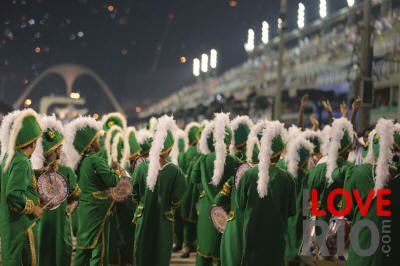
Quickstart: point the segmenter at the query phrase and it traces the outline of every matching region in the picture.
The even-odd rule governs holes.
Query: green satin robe
[[[133,221],[136,225],[135,235],[134,256],[134,265],[147,266],[145,265],[154,266],[166,266],[170,264],[171,251],[173,242],[173,208],[178,206],[185,191],[185,183],[183,174],[177,166],[169,163],[164,166],[160,171],[158,175],[156,184],[153,191],[149,189],[146,183],[149,162],[143,162],[135,169],[134,176],[132,183],[133,187],[132,195],[134,200],[138,201],[138,205],[135,212]]]

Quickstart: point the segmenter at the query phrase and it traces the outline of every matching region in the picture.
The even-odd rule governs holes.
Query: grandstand
[[[281,119],[289,124],[296,120],[300,98],[306,93],[310,94],[310,100],[305,113],[314,113],[321,123],[327,122],[320,100],[330,98],[335,110],[339,110],[338,106],[343,100],[349,103],[355,96],[355,87],[359,78],[360,62],[362,7],[361,3],[352,7],[346,7],[323,19],[319,19],[307,25],[302,30],[296,29],[286,33],[284,38],[285,46],[283,76],[285,77],[282,92],[282,100]],[[263,117],[269,118],[273,116],[274,95],[277,87],[278,45],[278,36],[266,45],[257,45],[246,62],[223,73],[217,77],[211,77],[200,79],[195,83],[180,89],[175,93],[142,111],[139,115],[143,122],[150,117],[167,113],[173,113],[177,119],[187,121],[208,118],[213,112],[222,110],[234,114],[248,114],[257,119]],[[373,1],[372,16],[374,29],[372,38],[373,52],[373,106],[371,110],[370,123],[375,123],[379,117],[396,118],[400,112],[398,105],[400,101],[399,87],[400,83],[400,4],[393,0]]]

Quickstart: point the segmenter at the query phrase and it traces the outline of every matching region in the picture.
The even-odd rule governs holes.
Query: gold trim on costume
[[[244,151],[241,149],[244,148],[246,146],[247,142],[248,141],[244,141],[244,142],[238,145],[235,145],[234,149],[235,147],[235,152],[240,152]]]
[[[160,155],[163,155],[169,153],[174,145],[175,142],[173,142],[171,146],[166,150],[165,151],[160,153]]]
[[[165,219],[169,221],[174,222],[174,218],[172,217],[167,216],[170,214],[170,215],[174,215],[173,214],[172,210],[171,210],[164,212]]]
[[[213,259],[213,261],[219,262],[220,260],[220,258],[216,257],[203,254],[199,252],[199,247],[198,245],[197,252],[196,251],[197,255],[198,255],[204,258],[211,259],[209,258]]]
[[[44,156],[48,155],[48,154],[58,148],[65,139],[65,138],[64,136],[61,140],[48,150],[44,152],[43,153]]]
[[[204,197],[205,197],[205,191],[203,190],[199,196],[200,199]]]
[[[225,196],[230,196],[231,192],[231,185],[227,182],[226,182],[223,187],[221,191],[221,194]]]
[[[179,199],[178,201],[174,202],[172,200],[171,204],[173,207],[177,207],[180,206],[181,202]]]
[[[140,150],[141,149],[137,150],[134,154],[131,154],[128,158],[128,160],[131,160],[133,156],[134,157],[135,157],[139,154]]]
[[[33,200],[27,199],[26,197],[26,201],[24,209],[19,213],[24,214],[32,214],[33,212],[34,204]]]
[[[36,266],[37,264],[37,260],[35,244],[34,233],[33,235],[32,227],[36,224],[35,222],[32,226],[28,227],[28,230],[26,231],[28,235],[29,244],[31,253],[31,266]]]
[[[34,175],[31,176],[32,185],[33,189],[37,191],[38,190],[38,186],[36,176]]]
[[[339,151],[339,153],[340,155],[344,153],[349,149],[352,144],[353,143],[349,143],[349,144],[345,146],[342,150],[343,151]]]
[[[108,190],[103,190],[105,191],[98,191],[92,192],[92,195],[95,199],[104,200],[108,199],[110,196],[110,195]],[[107,196],[96,196],[99,194],[107,194]]]
[[[78,184],[76,184],[76,185],[73,192],[72,191],[71,195],[76,198],[80,196],[81,192],[81,190]]]
[[[98,130],[94,136],[90,141],[84,148],[81,152],[78,153],[81,155],[89,148],[89,147],[96,139],[98,136],[100,132],[100,129],[99,132]]]
[[[104,217],[98,233],[97,234],[95,238],[94,244],[90,246],[86,247],[84,247],[77,245],[76,247],[83,250],[89,249],[93,249],[97,246],[99,239],[100,235],[104,232],[104,228],[105,222],[107,218],[110,214],[110,212],[115,203],[115,201],[113,200],[110,205]]]
[[[193,220],[188,218],[183,217],[182,220],[185,222],[194,223],[192,224],[197,224],[197,220]]]
[[[232,221],[235,217],[235,213],[232,209],[229,213],[230,217],[229,215],[228,218],[226,219],[227,223],[228,221]]]

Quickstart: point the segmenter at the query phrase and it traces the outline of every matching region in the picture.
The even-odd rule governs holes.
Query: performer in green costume
[[[288,221],[288,217],[295,215],[296,211],[296,198],[295,185],[292,178],[289,173],[276,166],[277,161],[285,147],[282,136],[285,132],[283,125],[277,121],[268,122],[267,128],[263,131],[259,156],[259,164],[245,172],[238,184],[237,201],[238,207],[244,214],[242,260],[241,265],[282,265],[284,261],[285,238],[287,230]]]
[[[111,155],[111,153],[108,153],[106,149],[105,139],[107,138],[107,133],[113,126],[118,127],[123,131],[127,128],[127,124],[126,120],[122,114],[117,112],[113,112],[115,113],[109,113],[103,116],[102,119],[101,123],[102,127],[102,131],[99,139],[101,147],[99,152],[98,155],[106,159],[108,154]],[[113,137],[109,137],[110,140]],[[113,130],[109,131],[112,132]]]
[[[133,198],[139,202],[134,215],[134,223],[136,223],[134,253],[134,265],[147,265],[151,266],[155,265],[160,266],[170,264],[171,251],[173,242],[173,213],[172,208],[178,206],[185,191],[185,183],[183,175],[180,169],[175,165],[171,163],[167,163],[168,155],[174,143],[173,132],[176,128],[175,122],[172,117],[164,116],[159,119],[153,142],[149,154],[149,162],[145,162],[141,164],[135,169],[133,181]]]
[[[209,218],[211,206],[215,204],[215,198],[227,180],[235,174],[240,162],[237,158],[226,153],[232,137],[232,132],[230,128],[229,115],[222,113],[217,113],[215,119],[203,130],[200,142],[200,150],[204,155],[199,163],[200,175],[193,173],[194,182],[202,185],[202,190],[198,204],[199,212],[197,231],[198,245],[196,261],[196,265],[211,265],[214,263],[220,263],[220,243],[222,235],[214,226]],[[212,131],[215,141],[215,152],[212,152],[209,147],[209,137]]]
[[[198,201],[199,196],[199,192],[196,185],[189,178],[195,163],[198,159],[199,155],[198,148],[198,144],[201,134],[200,129],[201,125],[195,122],[192,122],[187,125],[185,129],[186,136],[188,137],[188,148],[183,156],[182,171],[184,172],[186,184],[186,190],[184,195],[181,201],[181,212],[184,223],[183,237],[184,239],[184,253],[180,256],[183,258],[188,258],[191,251],[195,251],[196,245],[197,235],[196,231],[197,223],[197,214],[196,205]]]
[[[246,160],[246,142],[247,142],[250,131],[253,126],[253,122],[251,120],[248,116],[237,116],[236,118],[231,121],[232,139],[232,141],[229,147],[230,153],[231,155],[235,155],[240,161],[245,162]]]
[[[326,211],[327,215],[317,218],[325,221],[328,223],[331,217],[327,207],[327,199],[330,192],[337,188],[343,188],[343,186],[346,176],[350,176],[353,164],[347,161],[348,155],[352,148],[353,140],[353,125],[345,118],[338,118],[340,119],[335,119],[330,130],[329,137],[329,143],[327,147],[327,155],[320,160],[317,166],[309,171],[308,186],[310,197],[310,203],[311,201],[311,197],[312,189],[316,189],[318,193],[318,209]],[[340,197],[335,197],[335,207],[340,201]],[[317,234],[321,233],[318,227]]]
[[[239,181],[245,170],[239,169],[242,167],[246,167],[250,168],[258,163],[259,147],[259,140],[256,136],[261,136],[260,132],[264,129],[267,124],[267,121],[261,121],[253,127],[248,135],[249,139],[246,142],[246,152],[247,162],[242,163],[235,176],[230,177],[216,197],[216,205],[223,206],[226,210],[230,209],[229,214],[224,232],[222,236],[221,245],[221,265],[241,265],[242,260],[242,256],[243,218],[244,220],[243,212],[238,208],[237,201],[237,183],[234,181]]]
[[[104,159],[96,155],[100,148],[98,140],[99,131],[98,124],[94,119],[87,117],[81,117],[73,121],[66,126],[65,131],[67,135],[65,144],[66,152],[70,159],[70,166],[77,171],[78,179],[78,184],[81,190],[80,202],[78,210],[78,220],[79,226],[77,236],[77,249],[74,262],[75,266],[90,265],[108,265],[109,239],[109,234],[110,226],[108,217],[114,204],[109,194],[109,188],[117,185],[119,178],[112,168],[109,167]]]
[[[137,139],[140,146],[140,154],[139,154],[143,159],[147,160],[149,156],[149,152],[151,148],[153,140],[153,135],[150,131],[143,129],[138,131]]]
[[[303,214],[302,210],[303,204],[303,189],[307,188],[308,166],[308,161],[314,150],[314,145],[309,141],[307,139],[305,134],[302,134],[296,138],[289,141],[288,145],[288,149],[285,160],[288,171],[294,178],[296,189],[296,211],[295,215],[288,218],[288,227],[285,250],[285,265],[291,266],[300,265],[298,255],[303,238]]]
[[[40,264],[46,266],[60,265],[71,266],[72,247],[71,230],[69,217],[66,212],[67,199],[56,209],[46,211],[41,217],[38,229],[39,233],[39,252],[38,256]],[[36,178],[48,171],[55,171],[65,177],[68,185],[68,195],[74,195],[76,199],[80,190],[76,185],[76,181],[77,177],[72,169],[58,162],[60,158],[62,145],[64,141],[63,127],[60,121],[57,121],[55,115],[51,116],[41,116],[40,121],[43,127],[43,136],[38,140],[36,149],[31,158],[32,165],[35,170]],[[52,250],[55,252],[48,252]]]
[[[183,167],[184,161],[183,162],[184,153],[188,144],[187,136],[183,130],[179,129],[175,131],[174,136],[175,142],[172,148],[170,155],[170,161],[176,165],[183,171],[184,165]],[[182,249],[183,241],[183,230],[184,230],[183,226],[184,222],[182,216],[181,205],[174,209],[174,243],[173,252],[176,252]]]
[[[40,205],[40,201],[36,179],[30,163],[29,158],[36,148],[36,143],[42,134],[42,130],[37,115],[33,109],[25,109],[16,115],[11,128],[8,141],[7,151],[3,158],[2,164],[0,216],[0,226],[2,254],[1,253],[3,265],[17,266],[18,265],[38,265],[37,256],[38,252],[37,227],[35,217],[39,217],[43,211]]]
[[[365,202],[371,189],[375,189],[375,193],[380,189],[386,188],[391,180],[390,169],[392,162],[393,148],[400,144],[400,139],[398,133],[394,131],[394,126],[391,120],[386,120],[382,118],[377,122],[376,129],[370,133],[369,142],[369,151],[364,163],[353,168],[352,176],[347,178],[343,188],[348,191],[358,190],[362,201]],[[356,202],[354,195],[351,192],[353,204],[350,212],[348,216],[354,226],[359,221],[366,219],[373,222],[377,227],[379,234],[379,246],[374,254],[370,256],[359,256],[353,249],[353,244],[349,250],[347,264],[356,266],[361,265],[398,265],[398,260],[395,264],[391,264],[390,260],[395,256],[395,252],[391,252],[388,257],[382,255],[382,220],[386,220],[393,217],[379,217],[377,214],[377,204],[376,197],[372,202],[368,210],[366,216],[362,216],[355,202]],[[365,250],[369,248],[371,244],[371,234],[368,228],[363,227],[358,234],[358,243],[361,249]],[[391,250],[396,250],[391,242]],[[347,203],[343,199],[343,206]],[[385,257],[385,263],[382,261]]]

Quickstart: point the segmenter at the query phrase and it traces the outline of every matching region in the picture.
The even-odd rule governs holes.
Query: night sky
[[[109,85],[129,116],[134,114],[135,107],[139,105],[143,107],[194,81],[192,73],[192,59],[213,48],[218,50],[218,69],[219,73],[246,60],[247,56],[243,48],[250,27],[255,30],[256,42],[261,42],[261,23],[264,19],[270,23],[270,39],[277,35],[277,21],[279,10],[279,0],[239,0],[235,1],[219,0],[95,0],[1,0],[0,11],[0,99],[11,105],[27,85],[38,75],[50,66],[61,63],[70,62],[84,65],[92,69],[104,79]],[[88,77],[82,77],[74,84],[74,90],[79,91],[86,100],[91,113],[97,112],[102,113],[114,110],[97,84]],[[52,75],[42,81],[29,96],[35,109],[41,97],[50,94],[65,94],[65,86],[59,77]],[[306,23],[318,18],[318,0],[303,0],[306,10]],[[289,30],[296,27],[298,0],[288,0],[288,20]],[[328,0],[328,14],[346,5],[346,0]],[[181,63],[182,56],[186,57],[186,63]]]

